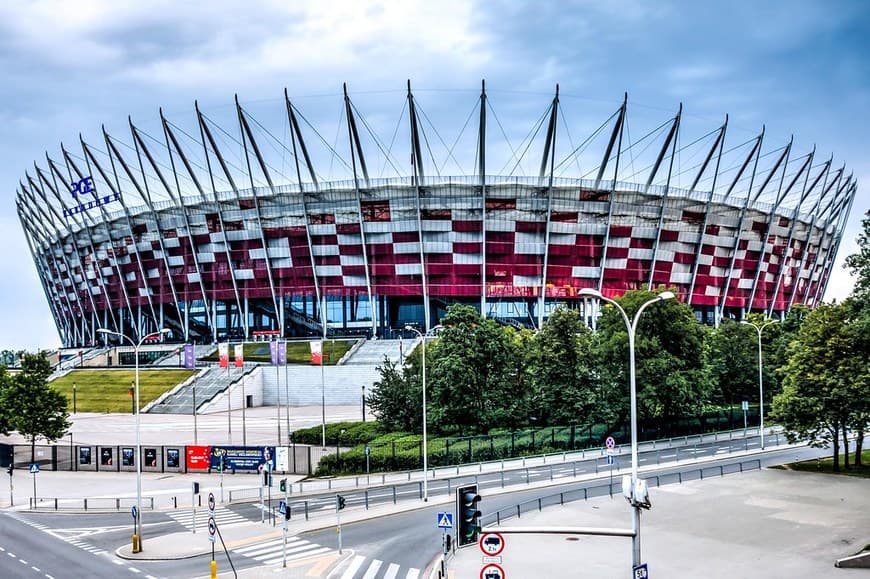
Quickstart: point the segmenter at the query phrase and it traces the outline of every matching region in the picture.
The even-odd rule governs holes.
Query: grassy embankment
[[[326,365],[335,365],[354,344],[355,340],[335,340],[327,339],[324,343],[324,349]],[[292,341],[287,343],[287,364],[311,364],[311,355],[309,341]],[[249,362],[255,362],[270,363],[270,344],[266,343],[244,343],[244,361]],[[212,362],[218,361],[219,354],[217,350],[200,360]],[[230,364],[234,357],[234,348],[231,344],[229,350]]]
[[[866,449],[862,451],[862,465],[856,468],[852,461],[854,457],[854,453],[850,453],[850,464],[849,469],[845,469],[843,463],[843,455],[840,456],[840,468],[839,472],[833,472],[833,459],[831,456],[817,460],[812,460],[789,464],[783,467],[790,470],[831,474],[837,474],[867,478],[870,478],[870,449]]]
[[[51,382],[50,386],[67,397],[67,410],[73,413],[73,383],[76,387],[76,412],[116,413],[131,413],[133,406],[129,391],[135,379],[135,370],[83,370],[74,370],[66,375]],[[140,392],[140,408],[193,375],[193,371],[182,369],[160,370],[140,370],[139,376]]]

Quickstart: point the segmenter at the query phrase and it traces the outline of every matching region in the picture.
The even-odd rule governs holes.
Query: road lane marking
[[[352,560],[348,567],[342,575],[340,579],[353,579],[353,578],[365,560],[365,557],[357,555]]]
[[[368,568],[363,578],[364,579],[374,579],[382,564],[382,560],[374,559]]]
[[[400,566],[395,563],[391,563],[388,568],[384,576],[384,579],[395,579],[398,573]]]

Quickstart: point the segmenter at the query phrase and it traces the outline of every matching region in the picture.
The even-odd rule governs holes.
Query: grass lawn
[[[862,464],[860,468],[856,468],[853,463],[854,453],[850,453],[850,467],[846,471],[843,466],[843,457],[841,453],[840,458],[840,472],[834,473],[832,469],[833,465],[833,457],[829,456],[820,460],[813,460],[794,463],[780,467],[785,469],[812,472],[819,472],[831,474],[839,474],[866,478],[870,478],[870,449],[864,449],[862,452]]]
[[[327,339],[324,343],[326,365],[335,365],[354,344],[355,340],[335,340]],[[311,364],[310,346],[308,341],[292,341],[287,343],[287,364]],[[259,343],[244,343],[244,358],[246,362],[270,362],[270,347],[268,342]],[[200,359],[214,362],[220,358],[217,350],[208,356]],[[229,350],[230,363],[233,364],[234,354],[233,344],[231,344]]]
[[[76,384],[76,412],[123,413],[132,412],[133,404],[129,392],[135,379],[135,370],[75,370],[62,377],[51,382],[50,386],[67,397],[67,409],[73,413],[73,384]],[[193,375],[194,371],[181,369],[163,370],[140,370],[140,408]]]

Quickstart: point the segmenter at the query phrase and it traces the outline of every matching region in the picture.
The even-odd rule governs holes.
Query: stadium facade
[[[487,129],[494,121],[486,90],[472,96],[476,134],[467,156],[475,170],[462,176],[444,176],[423,152],[433,153],[410,85],[402,114],[408,129],[409,174],[374,179],[364,137],[371,129],[344,90],[341,122],[349,179],[322,180],[312,142],[319,134],[285,94],[281,105],[285,137],[281,142],[235,100],[233,130],[224,130],[196,107],[194,129],[185,130],[161,115],[157,138],[130,122],[126,142],[103,131],[99,147],[84,141],[34,165],[20,182],[16,199],[17,211],[60,336],[66,347],[92,345],[105,338],[95,330],[103,327],[137,338],[161,328],[170,328],[172,340],[205,342],[246,337],[320,334],[326,322],[329,334],[387,335],[408,323],[431,329],[450,303],[467,303],[506,323],[536,326],[560,303],[592,313],[597,305],[577,295],[580,288],[595,288],[612,297],[637,288],[671,287],[707,324],[757,311],[779,317],[795,303],[818,304],[825,289],[858,185],[842,166],[793,151],[791,142],[764,153],[764,131],[736,145],[728,144],[728,120],[691,144],[696,148],[690,167],[679,164],[690,152],[680,144],[682,109],[648,135],[632,143],[627,127],[628,98],[581,146],[598,161],[588,173],[564,176],[581,147],[557,158],[561,105],[558,88],[535,130],[534,174],[489,174]],[[644,140],[651,153],[642,177],[627,180],[620,177]],[[371,136],[378,154],[390,159],[383,141]],[[268,151],[281,150],[281,174]],[[522,145],[510,149],[515,159]]]

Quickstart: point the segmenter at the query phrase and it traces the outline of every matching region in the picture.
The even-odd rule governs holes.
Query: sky
[[[870,125],[870,12],[862,0],[806,1],[567,1],[335,0],[331,2],[214,0],[209,2],[78,0],[35,0],[0,5],[0,183],[7,193],[0,207],[0,302],[4,315],[0,330],[0,349],[39,349],[61,344],[14,208],[17,184],[47,153],[58,159],[61,144],[77,145],[80,132],[96,143],[101,125],[120,133],[128,119],[159,132],[158,109],[182,125],[192,122],[194,100],[210,116],[231,118],[236,93],[245,110],[279,133],[269,116],[281,110],[284,88],[329,141],[332,126],[339,126],[342,82],[383,142],[388,142],[402,108],[406,83],[410,78],[416,98],[449,145],[473,109],[483,78],[508,140],[516,147],[548,106],[557,82],[569,115],[562,121],[575,141],[590,133],[618,107],[627,91],[630,118],[651,129],[673,116],[679,104],[699,135],[718,127],[727,113],[735,140],[748,139],[765,127],[766,141],[782,147],[792,137],[801,155],[816,147],[815,166],[832,154],[837,168],[843,164],[858,180],[858,190],[825,299],[845,299],[854,283],[841,262],[857,248],[855,240],[870,200],[863,188],[870,180],[870,162],[865,151]]]

